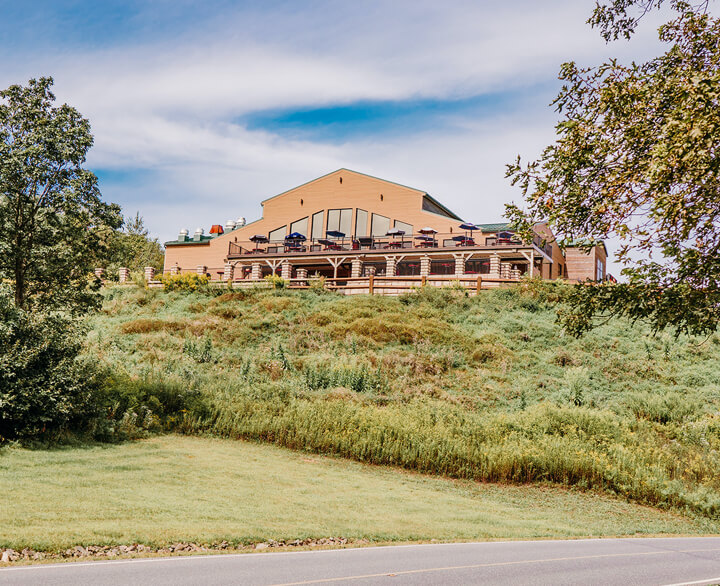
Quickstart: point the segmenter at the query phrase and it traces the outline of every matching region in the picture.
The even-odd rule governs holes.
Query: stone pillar
[[[358,258],[353,258],[351,265],[351,278],[357,278],[361,277],[362,273],[362,260]]]
[[[520,277],[520,270],[518,269],[511,269],[510,272],[510,278],[513,279],[519,279]]]
[[[510,264],[508,263],[501,263],[500,268],[500,274],[501,278],[505,279],[509,279],[510,277]]]
[[[306,281],[308,277],[308,270],[305,268],[298,268],[296,271],[297,280],[298,279],[305,281]]]
[[[103,279],[104,271],[104,269],[102,268],[95,268],[94,271],[95,276],[99,279]]]
[[[427,277],[430,273],[430,256],[425,255],[420,258],[420,277]]]
[[[500,257],[496,254],[492,254],[490,257],[490,265],[489,278],[500,278]]]
[[[455,276],[461,276],[465,274],[465,258],[462,256],[455,256]]]
[[[254,262],[251,266],[251,279],[254,280],[259,280],[261,277],[261,264],[258,262]]]
[[[180,267],[176,264],[170,268],[170,275],[173,276],[177,276],[180,272]]]
[[[128,268],[122,267],[123,268],[119,268],[118,272],[119,280],[120,283],[125,283],[129,281],[129,276],[130,272]]]
[[[292,264],[286,260],[281,263],[281,278],[285,280],[290,280],[292,275]]]
[[[395,257],[386,257],[386,276],[390,277],[395,276],[396,272],[396,261]]]
[[[145,280],[148,282],[153,281],[155,276],[155,268],[153,267],[146,267],[144,268],[144,272]]]
[[[231,263],[227,263],[224,265],[223,280],[231,283],[234,277],[234,267]]]
[[[376,269],[377,267],[373,265],[369,265],[364,267],[364,276],[374,276],[376,273]]]
[[[196,269],[197,274],[202,276],[206,274],[207,272],[207,267],[203,265],[198,265]]]

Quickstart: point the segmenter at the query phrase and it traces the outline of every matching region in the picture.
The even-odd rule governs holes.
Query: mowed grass
[[[705,533],[720,530],[717,523],[682,516],[605,497],[548,486],[521,487],[483,484],[433,477],[246,442],[168,435],[125,444],[48,450],[6,449],[0,453],[0,492],[4,500],[0,512],[0,547],[58,550],[76,545],[140,543],[157,546],[179,541],[248,543],[268,540],[338,537],[375,541],[450,540],[569,537],[647,534]]]

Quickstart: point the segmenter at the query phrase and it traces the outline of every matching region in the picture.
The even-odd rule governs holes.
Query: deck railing
[[[435,235],[427,240],[420,235],[410,235],[402,237],[358,237],[311,239],[300,241],[277,240],[259,243],[247,242],[229,242],[228,254],[231,259],[249,255],[264,255],[331,252],[355,252],[377,250],[420,250],[449,249],[473,247],[508,247],[529,246],[517,238],[499,238],[495,235],[474,234],[470,236],[461,234],[446,233]],[[550,256],[553,248],[539,236],[535,236],[532,244]]]

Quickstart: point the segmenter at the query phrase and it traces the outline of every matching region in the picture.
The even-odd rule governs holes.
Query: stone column
[[[511,269],[510,272],[510,278],[513,279],[519,279],[520,277],[520,270],[518,269]]]
[[[180,272],[180,267],[176,264],[170,268],[170,275],[173,276],[177,276]]]
[[[390,277],[395,276],[396,272],[396,261],[395,257],[386,257],[386,276]]]
[[[357,278],[361,277],[362,273],[362,264],[363,266],[362,260],[358,258],[353,258],[351,265],[351,278]]]
[[[298,268],[296,271],[296,275],[298,280],[306,281],[308,277],[308,270],[305,268]]]
[[[203,265],[198,265],[196,269],[197,274],[203,276],[201,275],[205,275],[207,272],[207,267]]]
[[[120,283],[125,283],[129,281],[129,274],[130,272],[128,268],[122,267],[123,268],[119,268],[118,272],[119,280]]]
[[[510,278],[510,264],[508,263],[501,263],[500,270],[500,274],[501,278],[506,279]]]
[[[153,267],[146,267],[144,268],[144,272],[145,280],[148,282],[154,280],[155,274],[155,268]]]
[[[459,277],[465,274],[465,258],[462,256],[455,256],[455,276]]]
[[[489,278],[500,278],[500,257],[496,254],[492,254],[490,257],[490,265]]]
[[[254,280],[259,280],[261,277],[261,264],[258,262],[254,262],[251,266],[251,279]]]
[[[290,280],[292,275],[292,264],[286,260],[281,263],[281,278],[285,280]]]
[[[430,273],[430,256],[425,255],[420,258],[420,277],[427,277]]]
[[[234,267],[231,263],[227,263],[224,265],[223,280],[228,282],[232,282],[234,277]]]

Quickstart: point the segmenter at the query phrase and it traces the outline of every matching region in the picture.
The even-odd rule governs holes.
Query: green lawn
[[[377,541],[444,540],[601,536],[605,535],[707,533],[720,531],[718,522],[698,520],[597,495],[544,486],[507,486],[457,481],[286,450],[278,447],[237,441],[176,436],[165,436],[124,444],[48,450],[9,448],[0,451],[0,547],[58,550],[74,545],[143,543],[158,546],[177,541],[240,542],[334,536]]]

